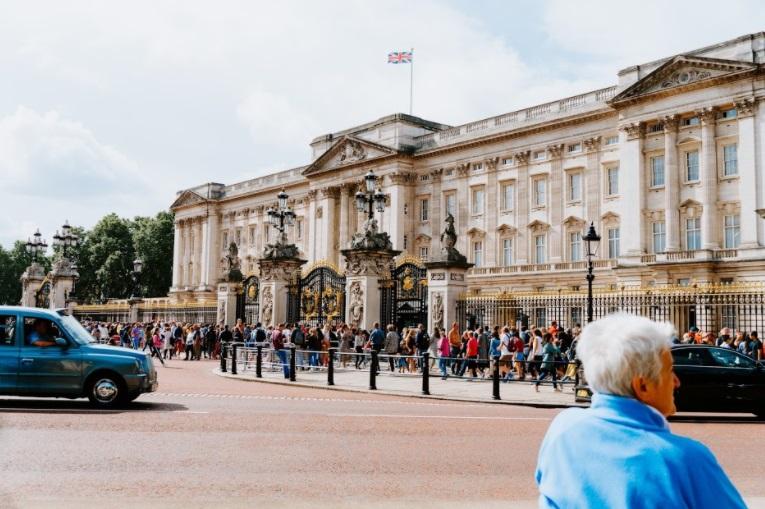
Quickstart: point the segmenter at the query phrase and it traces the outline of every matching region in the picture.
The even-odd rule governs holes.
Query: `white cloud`
[[[55,111],[42,113],[20,106],[13,114],[0,118],[0,173],[3,177],[3,213],[0,228],[0,243],[9,246],[16,240],[26,238],[38,226],[48,238],[65,219],[77,225],[92,226],[102,213],[114,211],[126,214],[139,214],[148,206],[156,206],[157,197],[140,166],[116,148],[99,142],[91,131],[79,123],[63,118]]]

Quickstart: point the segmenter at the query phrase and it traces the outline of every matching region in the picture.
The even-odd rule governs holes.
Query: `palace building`
[[[258,262],[267,243],[274,241],[274,228],[268,224],[266,210],[276,204],[276,195],[284,188],[297,218],[288,235],[310,267],[329,266],[341,274],[345,261],[341,254],[365,219],[354,205],[354,195],[370,169],[378,176],[388,205],[377,217],[381,230],[388,233],[401,258],[427,260],[440,252],[445,215],[452,213],[459,238],[456,246],[474,266],[466,275],[467,289],[474,294],[545,291],[584,286],[585,256],[584,234],[591,222],[602,237],[594,269],[598,287],[642,287],[760,281],[765,274],[765,33],[761,32],[618,71],[616,85],[453,127],[401,113],[336,132],[319,136],[310,142],[313,158],[304,166],[233,184],[206,183],[180,192],[171,207],[176,216],[173,280],[170,296],[174,302],[214,301],[231,242],[237,245],[243,276],[258,276]]]

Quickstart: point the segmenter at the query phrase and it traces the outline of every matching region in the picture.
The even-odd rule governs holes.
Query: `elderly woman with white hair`
[[[587,381],[594,393],[590,409],[568,409],[557,416],[548,430],[539,452],[536,479],[540,492],[539,507],[591,508],[652,507],[734,508],[747,506],[709,449],[699,442],[671,433],[666,418],[675,412],[674,391],[680,384],[674,373],[670,348],[674,330],[670,324],[654,322],[646,318],[623,314],[615,314],[589,324],[582,332],[577,352],[583,365]]]

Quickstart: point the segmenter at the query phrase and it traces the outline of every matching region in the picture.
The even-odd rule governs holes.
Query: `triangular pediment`
[[[326,151],[302,171],[303,175],[310,175],[319,173],[333,169],[340,168],[376,159],[399,154],[395,149],[350,135],[346,135],[341,137]]]
[[[187,190],[182,192],[176,199],[170,207],[171,211],[172,210],[183,207],[204,203],[206,202],[206,199],[194,191]]]
[[[578,227],[582,228],[586,225],[586,221],[584,219],[571,215],[566,218],[562,223],[570,228]]]
[[[613,104],[625,101],[631,101],[646,96],[697,88],[711,85],[722,79],[732,79],[757,69],[757,65],[741,61],[693,56],[679,55],[669,60],[644,77],[615,96],[610,102]]]

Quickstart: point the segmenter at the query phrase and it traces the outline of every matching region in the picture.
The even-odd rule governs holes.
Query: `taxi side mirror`
[[[65,338],[59,337],[55,339],[55,345],[63,348],[67,348],[69,346],[68,342]]]

